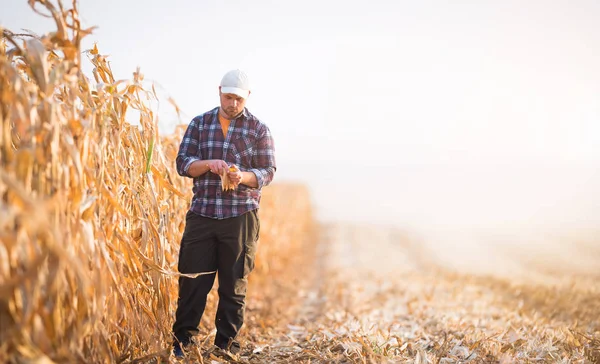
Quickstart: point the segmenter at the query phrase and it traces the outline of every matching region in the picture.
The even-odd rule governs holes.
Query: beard
[[[241,110],[238,110],[232,107],[231,107],[224,109],[226,115],[231,119],[233,119],[237,117],[241,112]]]

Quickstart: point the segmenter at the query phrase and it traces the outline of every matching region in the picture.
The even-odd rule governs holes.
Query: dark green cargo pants
[[[230,339],[234,339],[243,324],[248,274],[253,270],[260,225],[257,211],[254,210],[237,217],[220,220],[203,217],[190,211],[186,214],[186,225],[181,242],[178,267],[180,273],[195,273],[217,271],[219,285],[218,289],[219,299],[215,323],[217,331],[215,345],[225,347]],[[184,344],[189,343],[191,337],[198,333],[198,326],[205,309],[208,294],[212,287],[215,279],[215,273],[194,278],[179,277],[179,295],[173,332],[175,339]]]

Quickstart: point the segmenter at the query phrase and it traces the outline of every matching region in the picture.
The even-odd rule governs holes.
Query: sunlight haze
[[[108,55],[116,78],[130,78],[138,65],[146,78],[159,84],[162,95],[172,95],[184,113],[180,122],[166,99],[160,102],[160,129],[165,132],[218,105],[218,84],[224,72],[237,67],[247,72],[253,89],[247,108],[270,126],[275,139],[279,161],[275,181],[300,181],[310,185],[318,216],[323,220],[363,221],[422,227],[500,226],[591,227],[600,225],[600,22],[600,1],[467,1],[453,4],[443,1],[192,1],[87,1],[80,1],[80,11],[86,27],[99,26],[83,43],[90,49],[96,41],[101,53]],[[26,1],[2,0],[0,25],[19,32],[23,27],[40,34],[53,29],[52,22],[32,13]]]

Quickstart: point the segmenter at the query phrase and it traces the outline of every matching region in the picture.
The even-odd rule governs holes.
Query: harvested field
[[[116,80],[100,47],[82,51],[81,39],[92,30],[80,29],[78,9],[40,0],[30,2],[37,10],[55,18],[57,30],[40,37],[16,34],[4,29],[0,44],[0,363],[150,363],[177,362],[169,355],[177,289],[177,256],[192,183],[176,174],[174,160],[183,129],[179,128],[173,135],[159,135],[153,102],[158,96],[138,69],[130,80]],[[235,363],[600,363],[600,250],[599,231],[575,231],[553,238],[499,240],[484,236],[448,239],[448,234],[404,230],[393,227],[315,221],[309,186],[290,183],[277,183],[264,189],[261,211],[261,233],[256,269],[251,275],[245,325],[241,333],[242,353]],[[203,354],[212,341],[216,296],[214,289],[201,324],[200,345],[183,362],[225,362],[223,358]],[[92,62],[95,71],[89,78],[81,72],[83,62]],[[128,110],[136,110],[139,126],[127,122]]]

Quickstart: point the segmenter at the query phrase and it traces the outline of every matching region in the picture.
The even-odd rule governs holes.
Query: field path
[[[270,362],[406,362],[429,363],[595,362],[600,348],[600,248],[582,239],[562,244],[539,245],[500,238],[480,240],[475,237],[454,235],[453,240],[442,232],[421,237],[394,228],[338,224],[323,226],[314,267],[315,277],[310,289],[302,293],[304,299],[301,308],[293,319],[286,324],[287,333],[262,346],[247,358],[250,362],[259,362],[268,356]]]

